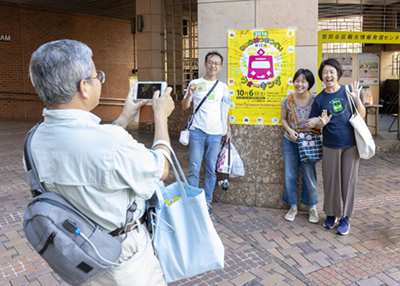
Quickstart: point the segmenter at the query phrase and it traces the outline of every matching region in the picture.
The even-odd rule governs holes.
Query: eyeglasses
[[[211,61],[207,61],[207,63],[210,67],[211,66],[215,65],[217,67],[221,65],[220,63]]]
[[[96,73],[97,73],[96,77],[89,77],[84,79],[95,79],[97,78],[100,82],[102,85],[105,81],[105,73],[103,71],[97,70]]]

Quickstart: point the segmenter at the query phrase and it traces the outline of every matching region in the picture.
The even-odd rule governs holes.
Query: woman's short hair
[[[320,80],[322,81],[323,68],[328,65],[329,65],[335,68],[337,72],[338,77],[338,81],[340,79],[343,74],[343,70],[341,65],[336,59],[332,58],[328,58],[322,62],[319,68],[318,73]]]
[[[70,103],[73,97],[78,91],[80,81],[91,76],[94,66],[91,59],[92,55],[92,50],[86,45],[80,42],[73,40],[59,40],[47,43],[41,46],[33,53],[30,61],[29,72],[31,81],[45,105],[49,107],[56,105]]]
[[[301,75],[303,75],[306,80],[307,81],[309,85],[308,90],[310,90],[314,84],[315,83],[315,79],[312,72],[310,70],[301,68],[302,69],[297,70],[293,78],[293,82]]]

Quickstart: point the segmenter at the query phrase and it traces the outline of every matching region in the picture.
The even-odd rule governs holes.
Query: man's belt
[[[115,237],[121,234],[130,232],[131,231],[136,229],[137,227],[137,225],[135,221],[132,223],[127,225],[126,230],[127,231],[123,231],[123,227],[118,228],[108,233],[112,236]],[[140,223],[143,224],[145,220],[143,215],[141,218],[139,218]]]

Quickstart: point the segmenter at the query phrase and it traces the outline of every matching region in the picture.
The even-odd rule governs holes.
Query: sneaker
[[[319,218],[316,208],[315,210],[314,208],[310,210],[309,215],[309,222],[313,223],[317,223],[319,222]]]
[[[286,215],[285,214],[285,219],[289,221],[294,221],[295,217],[296,216],[298,212],[297,209],[291,208],[290,209]]]
[[[327,217],[324,223],[323,224],[323,225],[325,228],[332,229],[337,221],[337,218],[334,216],[327,216]]]
[[[350,226],[349,219],[346,217],[342,218],[341,217],[339,224],[337,228],[337,234],[342,235],[347,235],[349,232]]]
[[[213,212],[211,203],[207,203],[208,211],[210,216],[213,216],[214,213]]]

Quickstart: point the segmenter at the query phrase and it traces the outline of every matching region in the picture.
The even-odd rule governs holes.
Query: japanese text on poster
[[[360,83],[360,85],[366,85],[368,86],[373,85],[379,85],[379,55],[370,53],[360,53],[362,54],[358,54],[358,80]]]
[[[276,125],[280,123],[280,112],[281,108],[280,101],[289,94],[294,92],[292,77],[295,71],[295,30],[289,29],[276,29],[274,30],[234,30],[228,31],[228,84],[229,94],[232,98],[230,107],[229,118],[231,124],[272,125]]]

